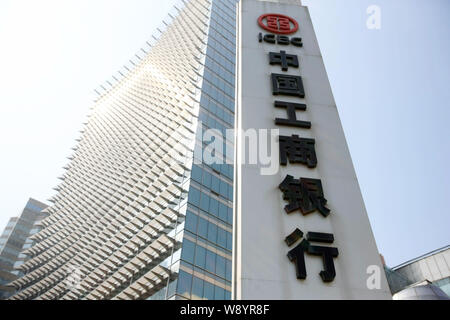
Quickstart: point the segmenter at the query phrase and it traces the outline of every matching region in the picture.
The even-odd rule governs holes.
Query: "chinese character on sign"
[[[323,261],[324,269],[319,274],[324,282],[332,282],[336,275],[333,258],[338,257],[339,253],[337,248],[333,247],[319,246],[310,244],[310,241],[313,242],[329,243],[330,244],[334,242],[334,234],[314,232],[308,232],[306,238],[301,241],[296,247],[288,252],[287,256],[291,262],[295,263],[297,279],[306,279],[307,275],[304,256],[305,252],[311,255],[321,256]],[[303,232],[297,229],[286,238],[285,241],[288,246],[291,246],[303,237]]]
[[[278,94],[293,96],[297,96],[301,98],[305,98],[305,94],[302,79],[300,76],[296,76],[280,74],[271,74],[272,82],[273,95],[280,95]]]
[[[323,282],[330,282],[334,280],[336,275],[333,259],[337,257],[339,253],[337,248],[326,246],[314,245],[310,242],[326,243],[330,244],[334,242],[334,235],[329,233],[308,232],[304,239],[302,230],[297,229],[284,239],[288,247],[296,246],[287,253],[289,260],[295,264],[297,279],[306,279],[307,275],[305,261],[305,254],[322,257],[323,269],[319,274]],[[317,211],[326,218],[331,211],[326,207],[327,201],[325,197],[320,179],[304,178],[296,179],[288,174],[279,187],[283,195],[283,199],[288,202],[283,209],[289,214],[297,210],[304,215]],[[302,38],[287,36],[298,31],[298,23],[292,18],[279,14],[262,14],[257,21],[262,28],[274,34],[265,34],[259,33],[258,38],[260,43],[302,47]],[[300,138],[298,134],[279,136],[280,165],[286,166],[288,163],[305,165],[309,168],[315,168],[318,162],[315,149],[315,140],[308,138]],[[294,75],[271,73],[272,91],[274,96],[283,95],[300,98],[305,98],[305,92],[302,77]],[[275,118],[275,125],[311,129],[311,122],[298,120],[296,111],[306,111],[307,106],[303,104],[283,101],[275,101],[275,108],[285,108],[288,118]],[[291,68],[300,68],[298,55],[288,54],[283,50],[276,52],[269,52],[269,62],[271,66],[279,66],[283,72],[287,72]]]
[[[311,128],[311,122],[307,121],[301,121],[297,120],[296,113],[297,110],[302,111],[306,111],[306,105],[304,104],[293,103],[281,101],[275,101],[275,108],[285,108],[287,112],[288,119],[278,118],[275,119],[275,124],[278,125],[297,127],[303,128],[307,128],[307,129]]]
[[[325,206],[327,202],[324,196],[321,180],[317,179],[304,178],[296,179],[289,175],[287,175],[283,182],[279,185],[279,189],[283,192],[283,199],[289,202],[284,208],[287,213],[290,213],[296,210],[300,210],[303,215],[311,213],[317,210],[326,218],[330,213],[330,210]]]
[[[315,149],[315,140],[313,139],[301,138],[297,135],[292,135],[291,137],[287,136],[279,136],[280,160],[280,165],[286,165],[288,159],[290,163],[299,163],[307,165],[310,168],[315,168],[317,164],[317,159]]]
[[[300,67],[299,66],[298,55],[285,54],[287,53],[284,51],[280,51],[280,53],[270,52],[269,55],[269,59],[270,65],[281,65],[282,70],[284,71],[288,71],[288,66],[296,68]]]

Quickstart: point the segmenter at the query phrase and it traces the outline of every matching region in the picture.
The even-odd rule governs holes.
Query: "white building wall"
[[[235,168],[235,233],[234,256],[234,287],[233,298],[238,299],[391,299],[390,294],[347,145],[318,44],[307,8],[297,5],[249,0],[241,0],[238,21],[237,112],[236,119],[238,129],[278,129],[281,136],[297,134],[301,137],[316,139],[317,168],[311,169],[299,164],[289,164],[274,175],[260,175],[260,165],[242,164],[242,136],[237,136],[237,164]],[[303,231],[334,233],[335,241],[331,246],[339,249],[339,257],[335,258],[336,277],[332,283],[324,283],[319,276],[323,266],[321,257],[304,255],[308,274],[306,280],[297,280],[295,266],[287,257],[287,252],[295,246],[289,247],[283,241],[296,227]],[[298,178],[302,177],[321,179],[330,214],[326,219],[317,212],[304,216],[297,212],[286,214],[283,207],[288,203],[283,198],[278,186],[288,174]],[[283,73],[279,65],[269,66],[268,53],[281,51],[299,56],[300,69],[290,68],[285,74],[302,76],[306,95],[305,99],[286,96],[272,96],[270,73]],[[282,46],[258,42],[258,34],[267,32],[258,26],[257,21],[260,14],[275,13],[288,15],[298,21],[301,29],[291,36],[303,38],[303,47]],[[306,112],[297,112],[297,120],[312,121],[312,128],[308,130],[274,125],[274,118],[286,118],[286,109],[275,109],[273,104],[275,100],[307,104]],[[374,265],[379,267],[380,289],[369,290],[366,283],[368,278],[367,268]]]

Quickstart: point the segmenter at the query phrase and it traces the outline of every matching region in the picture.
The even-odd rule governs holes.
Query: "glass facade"
[[[183,236],[179,267],[179,272],[175,291],[167,288],[167,299],[218,299],[223,300],[231,299],[231,262],[233,211],[233,166],[223,159],[223,163],[199,164],[202,159],[197,159],[191,170],[189,190],[185,209],[186,215],[184,224],[180,227],[183,231]],[[216,129],[226,138],[226,129],[234,129],[235,69],[236,41],[236,0],[214,0],[211,4],[207,46],[204,67],[200,102],[199,119],[202,123],[203,130]],[[203,154],[206,145],[197,139],[194,155]],[[233,141],[225,140],[223,150],[233,147]],[[161,298],[161,293],[157,293],[148,299],[157,299]]]
[[[447,294],[448,297],[450,297],[450,277],[448,278],[447,278],[435,281],[433,284],[440,288],[443,292]]]

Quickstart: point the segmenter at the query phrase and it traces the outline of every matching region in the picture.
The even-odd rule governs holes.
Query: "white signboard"
[[[238,13],[237,88],[236,124],[237,128],[235,178],[235,208],[233,262],[233,299],[391,299],[390,293],[368,218],[324,65],[307,8],[299,5],[250,0],[240,0]]]

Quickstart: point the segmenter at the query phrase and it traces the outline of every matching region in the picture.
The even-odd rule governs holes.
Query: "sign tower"
[[[241,0],[238,7],[237,34],[236,128],[234,234],[233,257],[233,299],[390,299],[391,297],[343,131],[316,37],[308,10],[297,1],[273,1]],[[252,155],[249,145],[257,143],[258,162],[249,161]],[[263,149],[270,150],[270,157],[260,158],[265,153]]]

